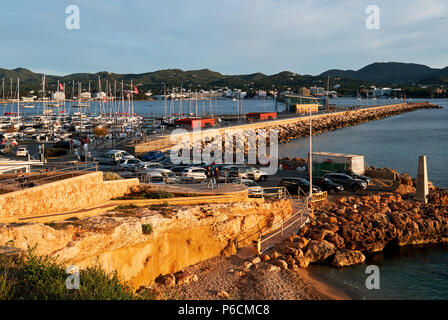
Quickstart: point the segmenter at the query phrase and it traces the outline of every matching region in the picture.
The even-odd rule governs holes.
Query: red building
[[[277,119],[277,112],[257,112],[255,113],[247,113],[246,116],[248,121],[250,122],[258,120],[272,120]]]
[[[215,119],[213,118],[204,119],[200,118],[183,118],[175,120],[175,124],[181,126],[186,126],[191,128],[194,129],[213,127],[215,124]]]

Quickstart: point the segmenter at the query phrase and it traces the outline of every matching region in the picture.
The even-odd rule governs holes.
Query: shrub
[[[103,176],[104,181],[121,180],[122,180],[122,177],[118,174],[114,172],[105,172],[104,171]]]
[[[62,148],[48,148],[50,149],[45,149],[45,156],[48,157],[56,157],[63,156],[67,154],[67,150]]]
[[[9,281],[8,280],[8,275],[6,270],[1,274],[0,275],[0,300],[9,300],[13,293],[12,283]]]
[[[142,232],[147,235],[149,235],[153,232],[152,225],[150,224],[142,224]]]
[[[80,287],[76,290],[70,290],[66,288],[66,280],[69,275],[66,272],[66,266],[62,263],[56,262],[55,259],[47,256],[41,257],[37,256],[30,250],[26,256],[17,261],[11,269],[13,272],[7,272],[0,273],[0,299],[8,299],[47,300],[130,300],[147,298],[146,296],[136,295],[130,287],[120,282],[116,272],[112,273],[108,273],[97,265],[80,270]]]
[[[145,199],[160,199],[171,198],[175,196],[171,193],[165,191],[159,190],[156,191],[144,192],[143,195]]]

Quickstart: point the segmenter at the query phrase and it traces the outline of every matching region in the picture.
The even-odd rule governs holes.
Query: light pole
[[[312,173],[313,169],[312,164],[312,109],[310,106],[310,113],[309,118],[310,116],[309,123],[309,161],[308,165],[309,171],[309,177],[310,183],[309,196],[310,202],[311,204],[312,196],[312,184],[313,186],[312,179]]]

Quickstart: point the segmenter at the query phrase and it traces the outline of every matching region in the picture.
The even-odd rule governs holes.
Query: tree
[[[8,127],[5,131],[7,133],[13,133],[17,131],[17,130],[14,125],[12,125]]]
[[[108,128],[101,125],[97,126],[93,129],[94,136],[101,139],[101,143],[103,139],[109,132],[109,130]],[[97,143],[96,143],[95,147],[96,147]]]

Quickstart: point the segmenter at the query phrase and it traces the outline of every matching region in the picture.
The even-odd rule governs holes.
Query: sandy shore
[[[168,287],[156,284],[154,288],[161,299],[204,300],[212,300],[219,299],[218,292],[225,291],[231,300],[347,300],[351,298],[341,290],[331,286],[317,279],[306,269],[290,270],[270,269],[271,264],[262,262],[257,268],[242,272],[242,266],[247,259],[243,259],[237,256],[229,257],[215,257],[184,269],[198,276],[198,281],[185,284]]]

